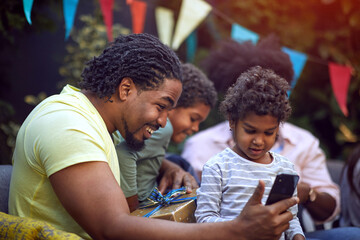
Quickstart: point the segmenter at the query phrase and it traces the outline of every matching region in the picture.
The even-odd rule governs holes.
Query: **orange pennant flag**
[[[146,2],[134,0],[130,1],[129,0],[131,9],[132,19],[133,33],[141,33],[143,32],[147,6]]]
[[[347,99],[347,94],[351,76],[352,70],[352,68],[348,66],[341,65],[333,63],[328,63],[330,78],[334,94],[337,101],[341,110],[345,116],[348,116],[348,110],[346,105]]]
[[[112,29],[113,19],[113,10],[114,0],[100,0],[100,4],[103,17],[106,27],[107,31],[107,35],[108,39],[110,42],[113,41]]]

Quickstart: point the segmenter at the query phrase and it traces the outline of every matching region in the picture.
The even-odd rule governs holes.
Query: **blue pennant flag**
[[[288,54],[292,63],[294,72],[294,77],[292,81],[291,82],[291,89],[288,93],[288,96],[290,96],[291,91],[296,85],[297,81],[300,76],[302,72],[304,67],[307,60],[307,55],[303,53],[284,47],[282,47],[282,51]]]
[[[31,17],[31,12],[33,4],[33,0],[23,0],[23,5],[25,16],[27,20],[30,25],[32,24]]]
[[[231,37],[234,40],[238,42],[251,41],[255,45],[259,39],[259,35],[237,24],[232,24]]]
[[[74,20],[77,7],[78,3],[78,0],[63,0],[63,12],[65,20],[65,40],[67,40],[69,36],[74,23]]]
[[[187,54],[187,62],[194,62],[195,56],[197,45],[197,33],[195,29],[189,36],[188,36],[186,40]]]

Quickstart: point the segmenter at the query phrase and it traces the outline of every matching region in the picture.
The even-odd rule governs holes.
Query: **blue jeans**
[[[360,228],[358,227],[338,227],[340,228],[335,228],[327,230],[320,230],[312,232],[309,232],[305,233],[306,239],[309,240],[359,240],[360,238]]]

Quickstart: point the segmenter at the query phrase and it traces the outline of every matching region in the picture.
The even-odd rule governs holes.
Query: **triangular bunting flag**
[[[341,110],[345,116],[348,116],[348,110],[346,105],[348,88],[349,87],[352,69],[351,67],[340,65],[333,63],[329,63],[328,65],[329,69],[329,73],[332,87],[335,97],[339,105]]]
[[[142,33],[144,28],[144,24],[146,15],[146,10],[147,6],[146,2],[141,1],[133,0],[130,5],[132,17],[132,21],[133,33]]]
[[[180,45],[186,38],[200,23],[203,19],[204,20],[213,7],[204,1],[200,0],[183,0],[182,3],[176,27],[172,44],[172,49],[177,50]]]
[[[31,12],[33,4],[33,0],[23,0],[23,6],[25,15],[27,20],[30,25],[32,24],[31,17]]]
[[[174,14],[172,10],[165,8],[161,7],[157,7],[155,10],[155,14],[157,27],[159,38],[165,45],[170,46],[171,42],[172,32],[173,34],[174,22]]]
[[[63,12],[65,20],[65,40],[68,39],[69,36],[73,25],[76,11],[78,3],[78,0],[63,0]]]
[[[242,42],[246,41],[250,41],[254,44],[256,44],[259,39],[259,35],[237,24],[232,24],[231,34],[231,38],[236,41],[241,43]]]
[[[300,52],[284,47],[282,47],[282,51],[289,55],[290,59],[291,63],[292,62],[294,73],[294,77],[291,82],[291,89],[288,93],[289,97],[291,91],[296,85],[297,81],[300,76],[302,72],[308,57],[307,56],[306,54]]]
[[[187,62],[194,62],[196,50],[197,44],[197,34],[196,30],[195,30],[188,36],[186,40],[187,52]]]
[[[108,39],[110,42],[113,41],[112,27],[113,23],[113,10],[114,0],[100,0],[100,5],[104,21],[107,31],[107,35]]]

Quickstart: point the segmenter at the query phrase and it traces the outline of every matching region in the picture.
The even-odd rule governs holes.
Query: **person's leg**
[[[309,232],[305,233],[306,239],[310,239],[329,240],[359,240],[360,238],[360,228],[358,227],[342,227],[338,228],[335,228],[327,230],[322,230],[311,232]]]

